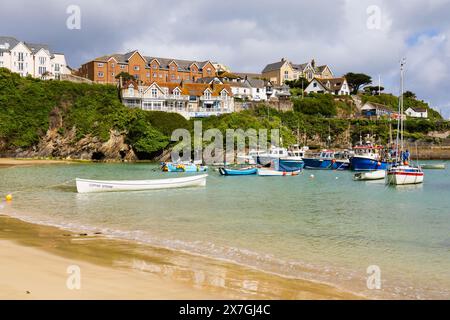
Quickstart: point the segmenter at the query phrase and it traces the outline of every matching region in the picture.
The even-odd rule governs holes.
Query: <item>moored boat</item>
[[[439,163],[435,164],[431,163],[426,163],[428,164],[422,164],[419,166],[423,169],[445,169],[446,167],[445,163]]]
[[[274,169],[259,168],[257,172],[258,176],[296,176],[300,174],[301,172],[300,170],[296,171],[290,171],[292,172],[273,170]]]
[[[396,164],[392,166],[388,169],[386,183],[392,185],[399,185],[418,184],[423,183],[424,177],[424,173],[421,167],[416,167],[409,165],[410,155],[409,151],[404,149],[404,128],[403,117],[399,117],[397,124],[397,134],[395,156],[396,154]],[[405,60],[402,60],[400,69],[401,79],[400,89],[399,106],[399,114],[403,114],[404,100],[404,94],[403,81]]]
[[[182,163],[175,163],[169,162],[167,163],[163,163],[161,167],[162,171],[167,172],[206,172],[207,170],[207,166],[203,166],[196,164],[190,163],[186,163],[180,162]]]
[[[334,155],[334,151],[327,150],[323,150],[319,155],[311,157],[305,157],[303,158],[304,166],[305,169],[316,169],[323,170],[332,169],[332,167],[335,162]]]
[[[386,170],[388,167],[388,163],[382,159],[381,154],[382,146],[375,146],[369,143],[354,147],[355,154],[350,160],[350,168],[354,171],[363,171]]]
[[[353,179],[357,181],[368,180],[378,180],[385,179],[386,175],[386,171],[384,170],[377,170],[373,171],[359,172],[355,174],[354,175]]]
[[[221,167],[219,170],[220,174],[226,176],[236,176],[249,175],[253,175],[257,174],[257,168],[254,167],[248,168],[233,169],[229,168]]]
[[[414,167],[407,165],[397,165],[399,166],[394,166],[388,170],[387,175],[387,184],[396,185],[418,184],[423,183],[424,177],[424,173],[420,167]]]
[[[202,175],[199,175],[186,177],[165,179],[139,180],[93,180],[76,178],[76,185],[78,193],[113,192],[116,191],[138,191],[158,189],[181,188],[185,187],[204,186],[206,185],[206,180],[207,174]]]

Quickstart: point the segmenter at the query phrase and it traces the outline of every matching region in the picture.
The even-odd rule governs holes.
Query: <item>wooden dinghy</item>
[[[113,181],[91,180],[76,178],[76,185],[78,193],[110,192],[119,191],[137,191],[159,189],[179,188],[201,186],[205,186],[207,174],[199,175],[186,177],[165,179],[141,180],[125,180]]]

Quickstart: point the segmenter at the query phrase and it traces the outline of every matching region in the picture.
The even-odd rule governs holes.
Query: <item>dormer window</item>
[[[222,99],[226,99],[228,95],[226,91],[224,89],[221,93],[221,95]]]
[[[212,99],[211,98],[211,92],[208,90],[207,89],[204,93],[204,96],[206,100]]]
[[[133,96],[134,94],[134,87],[131,83],[128,88],[128,94],[129,96]]]
[[[157,63],[153,63],[155,64],[152,64],[152,68],[155,69],[159,68],[158,67]]]
[[[157,98],[157,89],[156,88],[152,88],[151,91],[151,97],[153,98]]]
[[[179,97],[180,95],[180,91],[177,89],[176,88],[173,92],[173,94],[175,97]]]

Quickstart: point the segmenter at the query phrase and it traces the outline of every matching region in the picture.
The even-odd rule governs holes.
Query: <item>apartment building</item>
[[[18,73],[22,76],[26,76],[30,75],[36,78],[49,79],[59,79],[64,74],[70,74],[71,72],[67,65],[67,64],[64,54],[51,51],[48,45],[20,41],[13,37],[4,36],[0,36],[0,67],[6,68],[13,72]]]
[[[213,63],[209,61],[198,61],[144,56],[137,50],[123,54],[116,54],[99,57],[82,65],[79,71],[79,75],[98,83],[105,83],[114,84],[118,82],[117,75],[121,72],[125,72],[130,74],[137,80],[143,83],[162,82],[178,82],[182,81],[189,82],[195,82],[198,78],[214,76],[218,73]]]
[[[210,84],[186,82],[153,82],[148,85],[142,84],[135,80],[125,82],[122,86],[121,95],[123,104],[127,106],[140,108],[144,110],[155,111],[176,112],[188,119],[190,118],[205,117],[234,112],[234,101],[232,91],[229,85],[219,84]]]

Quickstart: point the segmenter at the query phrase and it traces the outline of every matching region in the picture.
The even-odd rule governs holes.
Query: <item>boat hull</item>
[[[364,157],[355,156],[351,158],[350,163],[350,168],[354,171],[368,171],[381,170],[385,170],[389,167],[388,166],[387,162],[379,161],[377,160]]]
[[[303,160],[289,159],[279,159],[279,169],[282,171],[292,172],[301,170],[304,168],[304,164]]]
[[[78,193],[112,192],[119,191],[138,191],[160,189],[182,188],[186,187],[205,186],[207,174],[194,176],[177,178],[165,179],[143,180],[124,180],[120,181],[92,180],[76,178],[76,185]]]
[[[337,160],[333,163],[332,164],[332,169],[335,170],[349,170],[350,168],[350,161],[348,160]]]
[[[423,183],[424,177],[424,176],[423,172],[388,172],[387,175],[387,183],[393,185],[399,185],[418,184]]]
[[[375,170],[377,171],[360,172],[355,174],[353,179],[358,181],[361,180],[378,180],[385,179],[386,175],[386,171],[384,170]]]
[[[238,176],[249,175],[253,175],[257,174],[257,168],[241,169],[232,169],[220,167],[219,170],[220,174],[226,176]]]
[[[332,161],[332,160],[323,159],[309,158],[303,158],[304,166],[305,169],[314,169],[323,170],[332,169],[333,162]]]
[[[422,164],[420,165],[422,169],[444,169],[446,168],[445,164]]]
[[[295,176],[299,175],[301,171],[296,171],[290,172],[273,170],[269,169],[258,169],[258,176]]]
[[[162,166],[162,170],[166,172],[204,172],[208,171],[206,166],[201,166],[193,164],[179,164],[167,163]]]

